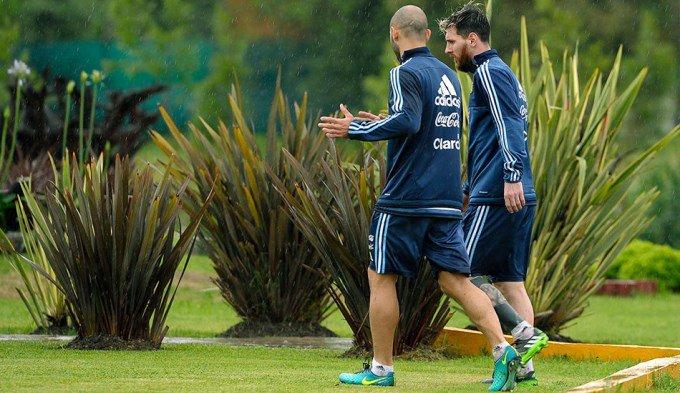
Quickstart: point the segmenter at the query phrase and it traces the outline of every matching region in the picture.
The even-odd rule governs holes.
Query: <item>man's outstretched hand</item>
[[[385,116],[381,115],[376,115],[370,112],[366,111],[359,111],[358,115],[355,120],[368,121],[377,121],[381,120],[385,118]]]
[[[367,111],[359,111],[358,116],[354,117],[344,104],[340,104],[340,111],[344,114],[344,118],[328,117],[321,117],[318,125],[326,135],[328,138],[346,138],[348,134],[349,124],[354,120],[365,121],[369,122],[382,120],[386,117],[383,115],[376,115]]]
[[[355,119],[344,104],[340,104],[340,110],[343,114],[345,118],[327,117],[325,116],[320,118],[320,122],[318,125],[328,138],[348,138],[349,124]]]

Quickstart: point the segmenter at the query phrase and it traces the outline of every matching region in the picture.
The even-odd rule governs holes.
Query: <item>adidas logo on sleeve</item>
[[[452,107],[460,107],[460,98],[458,97],[454,86],[450,79],[445,75],[443,75],[440,84],[438,91],[438,95],[435,99],[435,105],[439,106]]]

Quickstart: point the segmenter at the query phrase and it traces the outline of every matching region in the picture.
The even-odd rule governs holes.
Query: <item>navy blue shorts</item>
[[[371,252],[370,268],[380,274],[395,274],[411,278],[417,274],[422,257],[426,257],[437,274],[441,271],[469,275],[470,267],[463,240],[462,222],[458,219],[425,217],[402,216],[379,212],[373,212],[371,231],[369,237],[369,248]]]
[[[483,205],[468,206],[463,221],[463,229],[465,233],[466,250],[471,262],[471,272],[473,276],[483,275],[488,276],[492,282],[523,282],[526,278],[529,262],[532,228],[536,205],[527,205],[515,214],[508,212],[505,206]]]

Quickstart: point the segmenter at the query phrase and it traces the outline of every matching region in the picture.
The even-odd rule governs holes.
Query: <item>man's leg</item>
[[[518,379],[533,378],[533,365],[531,359],[547,345],[547,336],[533,325],[533,309],[522,283],[527,271],[531,240],[531,228],[533,220],[534,206],[527,206],[518,213],[511,214],[502,206],[472,206],[466,215],[464,222],[464,229],[466,233],[466,246],[470,256],[472,277],[472,282],[486,293],[492,301],[494,308],[505,331],[512,334],[515,346],[522,356],[522,361],[525,366],[518,374]],[[487,275],[492,276],[497,282],[502,281],[510,285],[494,287]],[[508,293],[514,301],[508,301],[499,288],[506,289],[510,288]],[[523,293],[518,293],[520,286]]]
[[[489,342],[492,348],[506,342],[503,336],[499,320],[495,312],[492,304],[488,296],[482,291],[470,282],[466,276],[443,271],[439,273],[439,283],[443,292],[452,298],[462,306],[467,316],[479,329],[485,336]]]
[[[510,215],[512,227],[512,236],[510,240],[511,250],[505,258],[504,269],[499,269],[499,271],[490,273],[494,278],[494,286],[499,289],[512,307],[521,315],[524,320],[530,324],[534,325],[534,313],[532,304],[525,288],[524,282],[527,274],[529,264],[531,249],[531,239],[535,210],[535,206],[526,206],[520,212]]]
[[[500,290],[503,295],[512,308],[526,321],[530,324],[534,325],[534,314],[533,307],[523,282],[495,282],[493,285]]]
[[[516,373],[520,365],[520,356],[515,349],[508,344],[502,333],[501,326],[490,299],[485,293],[473,284],[466,275],[441,271],[438,278],[442,291],[457,301],[463,308],[468,317],[483,333],[491,345],[494,362],[494,370],[489,391],[511,390],[515,387]]]
[[[348,384],[361,385],[394,386],[393,346],[395,331],[398,323],[399,315],[398,299],[396,288],[397,275],[393,274],[377,273],[372,264],[368,271],[370,290],[369,315],[374,355],[371,364],[365,366],[364,370],[357,373],[343,373],[339,376],[340,382]]]
[[[533,307],[523,282],[498,282],[493,285],[501,292],[511,306],[526,322],[518,326],[526,327],[526,329],[514,328],[512,331],[516,347],[540,344],[540,335],[537,339],[537,328],[528,328],[534,324],[534,314]],[[533,359],[529,359],[518,373],[518,380],[526,380],[535,383]]]
[[[438,280],[441,290],[461,305],[468,316],[479,328],[484,334],[492,348],[492,352],[494,360],[494,368],[490,391],[511,390],[515,385],[516,373],[520,365],[520,355],[504,338],[498,317],[494,311],[491,301],[484,292],[469,281],[470,264],[463,237],[462,221],[454,219],[432,219],[423,246],[425,256],[438,273]]]
[[[472,283],[481,289],[490,298],[504,330],[509,333],[516,329],[520,329],[524,319],[509,303],[498,289],[494,287],[487,275],[493,273],[504,273],[507,265],[507,257],[511,254],[515,238],[514,229],[517,224],[514,216],[507,212],[503,206],[488,206],[470,206],[463,221],[466,249],[470,257]]]
[[[501,291],[490,282],[486,276],[476,276],[471,278],[471,282],[480,289],[488,296],[492,303],[495,311],[503,328],[506,332],[510,332],[524,322],[524,318],[518,313],[506,299]]]
[[[533,366],[531,359],[547,345],[547,336],[540,329],[533,327],[533,310],[528,295],[524,289],[523,284],[521,287],[526,298],[523,302],[524,307],[528,307],[530,314],[530,319],[525,318],[516,311],[508,301],[500,290],[496,287],[497,283],[492,284],[486,276],[476,276],[471,279],[472,283],[478,287],[490,298],[501,324],[506,331],[511,333],[513,337],[515,346],[522,355],[523,364],[528,365],[526,372],[533,371]],[[518,285],[522,283],[504,283],[519,291]],[[527,312],[525,308],[523,311]]]
[[[369,316],[374,356],[370,366],[357,373],[343,373],[338,377],[341,383],[356,385],[393,386],[395,382],[393,363],[393,349],[395,333],[399,318],[399,310],[396,286],[397,277],[401,275],[409,277],[416,273],[419,265],[421,239],[429,221],[418,217],[398,216],[375,211],[369,238],[369,248],[371,252],[371,259],[367,273],[370,287]]]
[[[374,354],[374,360],[383,365],[389,366],[393,366],[393,348],[394,336],[399,317],[399,311],[396,287],[397,276],[392,274],[379,274],[369,268],[368,273],[370,288],[370,296],[369,315]]]

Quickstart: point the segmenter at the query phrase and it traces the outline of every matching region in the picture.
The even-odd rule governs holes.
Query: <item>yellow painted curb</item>
[[[619,392],[642,391],[647,390],[653,386],[654,382],[654,378],[663,375],[668,375],[674,378],[680,378],[680,356],[669,358],[664,358],[654,359],[620,371],[605,378],[582,385],[569,391],[570,392],[588,393],[605,392]]]
[[[627,345],[592,344],[551,342],[538,356],[543,357],[557,357],[564,356],[574,360],[596,359],[605,361],[624,360],[630,360],[642,362],[658,358],[674,357],[680,355],[680,348],[654,347]],[[438,337],[434,345],[444,349],[446,353],[461,355],[475,356],[489,353],[488,344],[482,333],[466,329],[450,328],[445,328]]]

